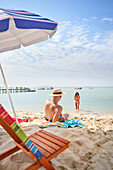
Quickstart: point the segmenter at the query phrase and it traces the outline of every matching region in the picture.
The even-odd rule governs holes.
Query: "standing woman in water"
[[[79,93],[77,91],[74,96],[75,104],[76,110],[79,110],[80,98]]]

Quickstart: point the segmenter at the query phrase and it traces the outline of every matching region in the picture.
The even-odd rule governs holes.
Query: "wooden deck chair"
[[[13,120],[10,115],[6,112],[2,106],[1,104],[0,106],[0,124],[7,132],[13,139],[16,146],[1,154],[0,155],[0,160],[2,160],[5,158],[21,149],[21,150],[29,156],[34,162],[33,164],[26,168],[26,170],[34,170],[39,168],[42,166],[49,170],[55,169],[50,161],[50,160],[55,157],[67,148],[69,147],[69,141],[46,131],[42,130],[40,130],[34,134],[28,137],[26,135],[18,125]]]

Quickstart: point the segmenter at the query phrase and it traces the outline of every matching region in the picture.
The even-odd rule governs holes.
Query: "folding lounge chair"
[[[16,145],[16,146],[1,154],[0,155],[0,160],[2,160],[5,158],[21,149],[25,153],[33,160],[34,160],[34,163],[25,169],[28,170],[34,170],[39,168],[42,166],[49,170],[55,169],[50,161],[50,160],[55,157],[67,148],[69,147],[69,141],[46,131],[42,130],[40,130],[34,134],[28,137],[25,134],[21,129],[11,117],[4,109],[1,104],[0,107],[0,124],[14,140],[14,142]]]

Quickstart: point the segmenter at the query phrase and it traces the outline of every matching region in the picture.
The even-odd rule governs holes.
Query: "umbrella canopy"
[[[58,23],[51,20],[47,18],[44,18],[39,15],[27,11],[21,10],[12,10],[4,9],[0,8],[0,52],[3,52],[11,50],[20,48],[22,46],[20,45],[26,46],[34,44],[39,42],[44,41],[53,36],[57,29],[57,25]]]

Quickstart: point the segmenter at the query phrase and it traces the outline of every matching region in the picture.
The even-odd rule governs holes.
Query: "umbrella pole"
[[[13,112],[16,119],[17,124],[19,125],[16,114],[13,104],[11,98],[10,94],[6,81],[3,71],[1,64],[0,63],[0,68],[4,82],[4,84],[6,88],[7,93],[9,98],[12,109]]]

